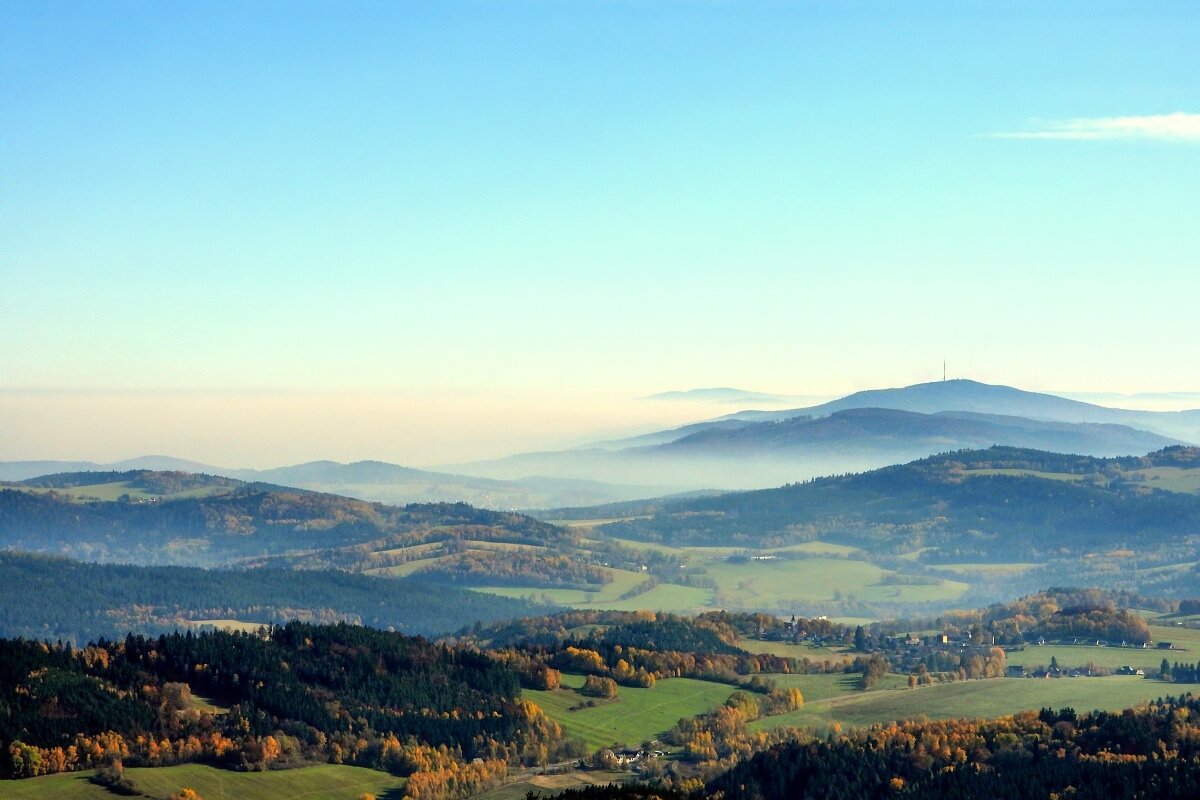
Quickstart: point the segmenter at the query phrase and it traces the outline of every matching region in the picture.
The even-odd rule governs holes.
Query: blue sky
[[[1124,392],[1196,389],[1196,300],[1200,295],[1200,7],[1193,3],[545,2],[490,3],[4,3],[0,18],[0,391],[15,394],[221,393],[234,408],[256,393],[352,393],[377,397],[467,395],[478,398],[626,397],[709,384],[818,395],[936,378],[945,357],[953,374],[1033,388]]]

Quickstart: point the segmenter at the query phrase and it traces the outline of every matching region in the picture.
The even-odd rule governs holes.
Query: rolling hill
[[[0,462],[0,481],[17,482],[53,474],[89,472],[174,471],[222,476],[249,482],[265,483],[347,496],[369,501],[401,505],[412,503],[463,502],[482,507],[514,509],[596,504],[640,498],[683,489],[655,483],[648,485],[631,485],[593,480],[541,476],[531,473],[514,480],[500,480],[417,469],[379,461],[366,460],[346,464],[325,460],[262,470],[220,467],[168,456],[145,456],[108,464],[85,461],[22,461]]]
[[[465,504],[414,504],[401,508],[327,494],[218,477],[177,472],[130,471],[119,473],[65,473],[0,487],[0,547],[57,554],[98,561],[215,566],[333,547],[342,547],[402,535],[419,538],[432,529],[453,530],[469,526],[478,538],[493,535],[509,539],[535,535],[539,541],[556,539],[561,530],[518,514],[480,510]]]
[[[0,584],[6,588],[0,599],[0,636],[67,641],[80,645],[101,637],[116,640],[128,633],[155,634],[185,629],[242,628],[283,624],[294,619],[310,622],[348,622],[424,636],[445,635],[466,626],[546,611],[545,606],[410,580],[385,579],[330,570],[305,572],[302,578],[291,570],[211,570],[189,567],[151,567],[122,564],[88,564],[56,557],[0,551]],[[31,596],[40,599],[35,605],[27,601]]]
[[[919,553],[925,562],[1043,562],[1117,550],[1149,560],[1164,550],[1193,557],[1200,546],[1200,494],[1156,489],[1147,477],[1165,469],[1200,475],[1200,448],[1171,447],[1142,457],[1103,459],[1004,447],[954,452],[864,473],[818,479],[771,489],[668,502],[651,515],[604,525],[601,531],[624,539],[678,545],[762,547],[821,538],[876,553]]]
[[[1140,453],[1184,443],[1180,440],[1132,426],[1108,422],[1071,422],[958,409],[927,412],[881,407],[829,406],[786,412],[751,412],[575,450],[520,454],[489,462],[456,466],[458,470],[507,478],[526,473],[558,474],[577,479],[620,476],[635,483],[669,482],[694,488],[761,488],[823,475],[865,470],[907,461],[950,450],[1006,445],[1105,457]]]

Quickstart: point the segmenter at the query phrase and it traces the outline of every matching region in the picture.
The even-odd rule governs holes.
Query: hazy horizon
[[[0,444],[0,461],[47,460],[84,460],[107,463],[148,455],[166,455],[233,469],[265,469],[316,460],[352,461],[377,460],[415,467],[432,468],[540,450],[562,449],[707,420],[755,406],[717,402],[667,400],[655,401],[642,397],[584,395],[562,392],[537,398],[456,393],[385,393],[180,391],[174,392],[124,391],[0,390],[0,419],[4,419],[5,435]],[[1169,397],[1114,397],[1089,393],[1047,392],[1111,407],[1166,411],[1200,408],[1200,393],[1178,392]],[[825,395],[806,395],[814,404],[852,393],[848,391]],[[762,404],[767,409],[789,408],[791,404]]]
[[[946,359],[952,377],[1089,394],[1192,391],[1193,298],[1200,296],[1200,94],[1196,4],[1045,4],[611,3],[402,4],[154,3],[7,3],[0,11],[0,176],[0,458],[113,459],[160,452],[230,466],[270,466],[324,457],[433,465],[572,444],[730,413],[731,407],[637,406],[631,397],[713,385],[818,398],[939,379]]]

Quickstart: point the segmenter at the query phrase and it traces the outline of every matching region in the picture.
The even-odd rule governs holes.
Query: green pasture
[[[705,563],[705,576],[717,584],[716,590],[662,583],[646,592],[624,600],[618,599],[647,578],[646,574],[614,569],[608,570],[615,580],[593,591],[532,587],[486,586],[476,590],[505,596],[545,600],[568,607],[623,610],[649,609],[676,612],[691,612],[712,608],[787,610],[789,606],[840,598],[883,603],[953,602],[968,589],[967,583],[949,578],[933,578],[930,584],[887,583],[888,577],[897,574],[865,561],[815,556],[810,558],[731,562],[725,557]],[[399,567],[372,570],[376,574],[408,575],[420,567],[406,564]]]
[[[376,551],[375,555],[387,556],[398,555],[417,555],[439,550],[444,546],[444,542],[438,541],[434,542],[427,542],[401,547],[397,547]]]
[[[123,495],[128,495],[131,500],[157,500],[195,498],[227,493],[231,490],[227,487],[215,486],[199,487],[165,495],[153,494],[131,485],[129,480],[59,488],[33,487],[14,485],[5,487],[40,494],[54,492],[80,502],[96,500],[105,501],[116,501]]]
[[[1007,575],[1017,575],[1039,567],[1039,564],[1026,562],[1017,562],[1015,563],[972,563],[950,564],[936,564],[928,565],[935,570],[948,572],[960,575],[968,575],[972,573],[985,575],[992,577]]]
[[[518,551],[539,552],[549,550],[547,546],[522,543],[498,542],[479,540],[464,540],[469,550],[484,550],[508,552]]]
[[[1009,665],[1029,667],[1048,666],[1053,656],[1063,668],[1082,667],[1090,662],[1110,670],[1124,666],[1157,671],[1164,657],[1171,663],[1175,661],[1193,663],[1200,660],[1200,630],[1172,625],[1151,625],[1150,630],[1154,642],[1171,642],[1174,646],[1174,650],[1159,650],[1154,643],[1147,648],[1060,644],[1028,645],[1022,650],[1006,653]]]
[[[848,555],[852,553],[859,552],[858,548],[818,540],[777,548],[767,548],[715,546],[677,546],[612,537],[607,537],[611,541],[628,548],[709,560],[723,560],[732,555],[748,552],[766,554],[793,553],[803,553],[817,555]]]
[[[306,800],[356,800],[362,793],[371,793],[381,798],[400,797],[405,780],[375,770],[341,765],[320,765],[295,769],[264,772],[234,772],[203,765],[190,764],[170,767],[126,769],[126,776],[143,795],[153,798],[165,798],[185,787],[193,788],[206,800],[291,800],[302,797]],[[88,772],[48,776],[18,781],[0,781],[0,797],[13,800],[112,800],[116,795],[87,781]]]
[[[981,468],[977,469],[964,470],[964,474],[979,476],[996,475],[1019,476],[1026,476],[1071,482],[1077,482],[1088,476],[1080,474],[1053,472],[1015,468]]]
[[[625,611],[650,610],[678,613],[696,613],[712,609],[712,591],[707,589],[660,583],[651,589],[627,600],[608,602],[602,606],[607,609]]]
[[[566,790],[613,783],[623,783],[634,777],[632,773],[625,771],[591,770],[573,770],[567,773],[548,775],[534,775],[502,786],[475,796],[474,800],[524,800],[529,792],[534,792],[544,796],[555,794]]]
[[[820,701],[849,694],[857,695],[862,694],[860,673],[839,673],[825,674],[777,674],[767,675],[778,687],[783,689],[800,688],[806,703]],[[883,676],[877,685],[868,692],[874,692],[907,686],[907,675],[890,673]]]
[[[1136,677],[1106,677],[1102,678],[1017,679],[992,679],[941,684],[913,689],[901,688],[878,691],[839,694],[809,702],[796,711],[759,720],[751,724],[751,729],[766,729],[785,726],[825,729],[836,722],[844,727],[862,726],[904,719],[994,718],[1046,707],[1070,707],[1081,712],[1097,709],[1118,710],[1181,692],[1178,686]]]
[[[259,622],[228,619],[205,619],[203,620],[186,620],[181,623],[188,628],[199,629],[209,627],[226,631],[236,631],[252,633],[269,624],[265,622]]]
[[[633,746],[666,732],[681,718],[694,716],[713,709],[723,703],[735,689],[731,685],[683,678],[671,678],[658,681],[652,688],[619,687],[618,697],[612,700],[595,700],[596,706],[573,711],[569,708],[591,699],[574,690],[584,683],[584,676],[563,674],[564,688],[553,691],[525,690],[523,695],[541,707],[549,717],[560,724],[569,736],[583,738],[590,751],[619,742]]]
[[[555,525],[572,528],[588,529],[611,523],[650,518],[650,515],[636,515],[636,516],[601,518],[552,520],[546,520]]]
[[[854,654],[840,648],[816,647],[808,643],[798,644],[786,642],[744,639],[737,643],[739,647],[749,652],[758,654],[765,653],[786,657],[800,659],[806,658],[812,661],[840,661],[853,660]]]
[[[909,603],[956,600],[968,589],[967,583],[946,579],[933,584],[917,585],[883,583],[890,573],[879,566],[863,561],[841,559],[810,558],[794,560],[729,562],[710,565],[706,574],[717,582],[720,590],[714,600],[718,606],[736,608],[777,608],[808,601],[824,601],[840,597],[870,602]]]
[[[630,591],[649,577],[647,574],[612,568],[601,568],[613,578],[609,583],[597,586],[595,591],[527,586],[523,587],[500,586],[490,587],[473,587],[478,591],[510,597],[527,597],[532,596],[538,599],[547,598],[552,602],[566,606],[584,608],[611,608],[620,596]]]
[[[365,574],[377,576],[406,577],[423,570],[438,562],[449,558],[449,556],[437,556],[432,558],[423,558],[406,562],[398,565],[376,568],[365,570]]]
[[[1142,485],[1158,489],[1182,493],[1200,493],[1200,469],[1185,469],[1177,467],[1154,467],[1137,471],[1137,473],[1145,477],[1145,481]]]

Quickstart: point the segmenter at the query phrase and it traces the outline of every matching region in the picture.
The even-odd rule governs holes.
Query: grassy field
[[[496,542],[477,540],[464,540],[469,550],[483,550],[507,552],[521,551],[530,552],[540,552],[548,550],[547,546],[520,543],[500,542]]]
[[[255,632],[269,623],[228,619],[206,619],[204,620],[186,620],[181,624],[194,629],[209,627],[227,631]]]
[[[449,558],[448,556],[439,556],[431,558],[423,558],[388,567],[376,568],[364,570],[365,574],[379,576],[406,577],[429,567],[439,561]]]
[[[1071,707],[1081,712],[1095,709],[1118,710],[1182,691],[1179,686],[1133,677],[1064,679],[995,679],[944,684],[910,690],[903,688],[880,691],[835,694],[825,698],[815,698],[796,711],[756,721],[749,727],[756,729],[790,726],[826,729],[834,722],[846,727],[913,718],[945,719],[962,717],[993,718],[1045,707]]]
[[[1008,653],[1007,658],[1010,665],[1033,667],[1049,664],[1051,657],[1056,657],[1062,667],[1073,667],[1086,665],[1089,661],[1099,666],[1111,669],[1126,665],[1147,670],[1158,669],[1164,657],[1170,662],[1181,661],[1192,663],[1200,660],[1200,630],[1172,625],[1153,625],[1149,626],[1154,642],[1170,642],[1175,646],[1175,650],[1160,650],[1153,646],[1145,649],[1139,648],[1103,647],[1079,645],[1028,645],[1024,650]]]
[[[556,794],[565,790],[594,785],[603,785],[611,783],[622,783],[629,780],[633,777],[632,773],[601,770],[587,771],[574,770],[566,773],[553,775],[538,775],[500,787],[476,796],[473,800],[523,800],[530,791],[544,795]]]
[[[376,551],[380,555],[398,555],[403,554],[411,556],[438,550],[444,546],[444,542],[438,541],[434,542],[428,542],[402,547],[392,548]]]
[[[766,554],[777,553],[805,553],[817,555],[846,555],[857,552],[859,548],[820,541],[814,541],[778,548],[761,549],[757,548],[709,546],[679,547],[657,543],[609,537],[611,541],[628,548],[682,556],[694,559],[698,558],[705,561],[724,560],[730,556],[749,551]]]
[[[679,613],[698,613],[712,608],[712,591],[706,589],[668,584],[659,584],[653,588],[628,600],[604,603],[603,607],[607,609],[627,611],[646,610],[655,610]]]
[[[1147,479],[1143,485],[1159,489],[1183,493],[1200,493],[1200,469],[1184,469],[1176,467],[1155,467],[1137,471]]]
[[[645,574],[612,568],[602,568],[612,577],[612,581],[599,587],[597,591],[535,587],[473,587],[478,591],[512,597],[527,597],[532,596],[538,599],[547,598],[552,602],[566,606],[582,608],[614,608],[619,597],[646,580],[649,576]],[[644,608],[648,606],[639,606],[635,604],[635,608]]]
[[[651,515],[640,515],[636,516],[603,518],[560,520],[550,520],[551,524],[572,528],[588,529],[611,523],[618,522],[641,519],[648,519]]]
[[[1130,471],[1127,475],[1144,477],[1142,485],[1163,490],[1184,493],[1200,493],[1200,469],[1189,469],[1165,466]],[[965,471],[969,475],[1008,475],[1031,476],[1057,480],[1077,482],[1087,477],[1083,475],[1019,469],[976,469]]]
[[[210,698],[195,694],[191,694],[190,697],[189,707],[206,714],[213,714],[215,715],[227,713],[229,708],[216,703]]]
[[[255,773],[234,772],[201,765],[183,765],[171,767],[127,769],[126,775],[143,795],[153,798],[165,798],[185,787],[193,788],[206,800],[291,800],[296,797],[308,800],[356,800],[365,791],[382,798],[400,798],[404,780],[381,772],[352,766],[321,765],[297,769]],[[86,781],[91,772],[56,775],[18,781],[0,781],[0,797],[12,800],[112,800],[115,795]]]
[[[840,558],[783,558],[767,561],[728,561],[728,555],[739,550],[732,548],[696,548],[685,551],[657,545],[653,548],[671,550],[682,559],[705,569],[705,576],[716,582],[717,590],[663,584],[626,600],[618,599],[647,578],[646,574],[614,569],[608,570],[615,580],[596,591],[526,587],[476,587],[480,591],[506,596],[544,600],[569,607],[624,610],[650,609],[675,612],[693,612],[714,608],[767,609],[784,610],[793,605],[844,598],[872,602],[895,603],[953,601],[969,589],[967,583],[949,578],[932,578],[929,583],[890,583],[893,573],[869,562]],[[811,552],[837,553],[838,545],[814,542],[786,549],[811,548]],[[397,575],[409,574],[418,567],[408,564],[375,572]]]
[[[806,658],[813,661],[842,661],[853,660],[854,655],[839,648],[815,647],[810,644],[796,644],[784,642],[772,642],[750,639],[744,639],[739,642],[739,647],[752,653],[766,653],[793,658]]]
[[[620,687],[617,699],[609,701],[597,700],[595,707],[572,711],[568,709],[590,699],[573,690],[583,684],[584,676],[563,674],[563,684],[572,688],[550,691],[524,691],[523,695],[538,705],[571,736],[582,738],[591,751],[617,742],[635,746],[645,740],[654,738],[671,728],[681,718],[704,713],[723,703],[735,689],[731,685],[683,678],[664,679],[649,689]]]
[[[781,688],[799,688],[808,702],[820,701],[849,694],[859,695],[863,693],[861,689],[861,674],[834,673],[832,674],[776,674],[767,676]],[[871,692],[903,687],[907,686],[907,675],[887,674],[882,677],[879,683]]]
[[[964,474],[984,476],[989,475],[1024,476],[1028,476],[1061,481],[1076,482],[1081,480],[1086,476],[1078,474],[1050,472],[1027,469],[999,468],[995,469],[989,468],[964,470]]]
[[[1014,575],[1023,573],[1041,566],[1034,563],[1018,562],[1016,563],[973,563],[951,564],[930,564],[931,569],[959,574],[969,574],[973,573],[991,576]]]
[[[152,500],[195,498],[227,493],[231,490],[227,487],[213,486],[201,487],[163,495],[150,493],[133,486],[127,481],[112,482],[59,488],[31,487],[16,485],[6,487],[33,493],[47,493],[52,491],[80,502],[96,500],[105,501],[115,501],[123,495],[128,495],[131,500]]]
[[[720,588],[716,603],[723,607],[752,608],[780,608],[792,603],[830,600],[837,596],[871,602],[909,602],[952,601],[969,589],[966,583],[946,579],[933,584],[887,584],[884,579],[891,573],[873,564],[863,561],[843,559],[809,558],[805,559],[713,564],[707,567],[707,575],[715,580]]]

